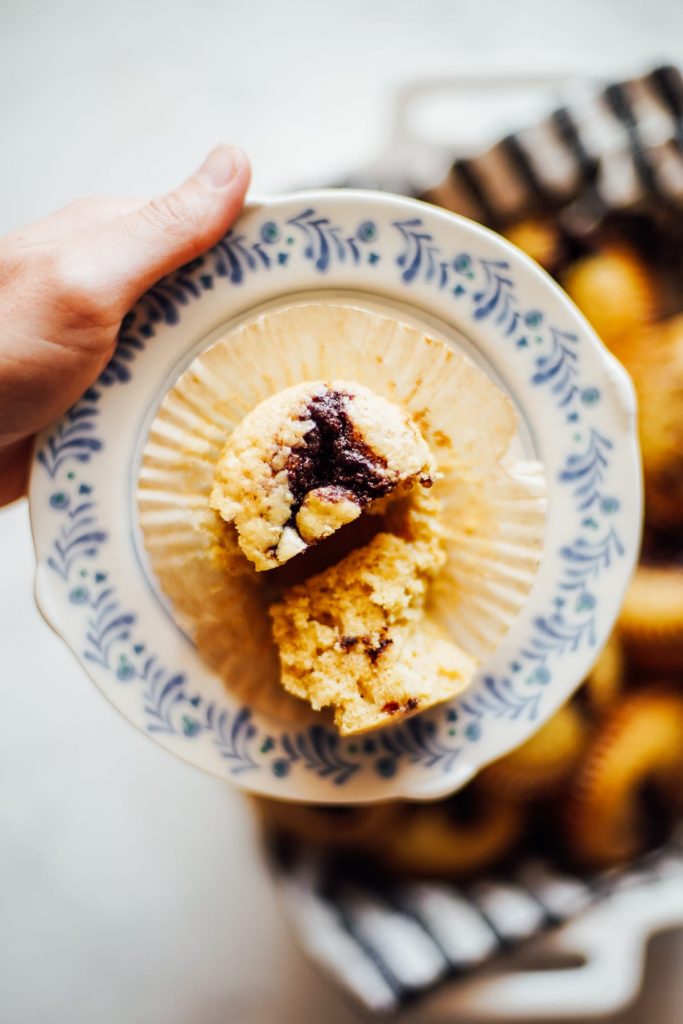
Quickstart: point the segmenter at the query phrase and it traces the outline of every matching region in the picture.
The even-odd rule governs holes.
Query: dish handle
[[[625,876],[623,887],[561,929],[530,944],[511,959],[508,971],[498,965],[493,973],[483,973],[438,992],[429,1000],[427,1018],[430,1022],[466,1019],[482,1024],[489,1021],[532,1022],[613,1014],[627,1007],[637,995],[642,983],[647,942],[653,934],[683,925],[683,890],[680,873],[671,872],[671,876],[646,885],[631,875]]]

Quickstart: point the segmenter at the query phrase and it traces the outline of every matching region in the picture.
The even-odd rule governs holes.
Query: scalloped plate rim
[[[376,229],[376,224],[369,217],[381,218],[382,213],[405,218],[403,231],[405,244],[410,252],[410,245],[417,244],[418,250],[422,242],[414,242],[413,235],[428,236],[429,240],[425,245],[425,252],[434,239],[434,234],[442,229],[446,236],[462,237],[470,248],[479,240],[486,255],[472,257],[465,253],[452,260],[442,260],[439,272],[450,287],[455,280],[454,295],[468,295],[467,288],[458,283],[458,275],[478,276],[472,271],[476,262],[480,263],[488,275],[485,265],[488,261],[494,266],[494,256],[500,260],[504,257],[501,263],[495,265],[501,267],[505,264],[506,270],[492,270],[493,274],[499,273],[500,277],[519,272],[526,290],[537,288],[542,300],[545,296],[549,303],[566,314],[566,320],[577,333],[571,344],[586,346],[582,351],[588,353],[587,362],[595,369],[601,371],[604,381],[612,392],[608,399],[619,411],[621,419],[619,426],[620,434],[618,441],[622,459],[629,470],[629,480],[631,487],[629,507],[624,527],[624,536],[620,539],[612,528],[611,532],[617,540],[617,547],[621,546],[621,570],[618,587],[610,592],[609,596],[612,607],[608,617],[610,626],[616,614],[619,601],[627,584],[636,557],[640,532],[640,515],[642,504],[642,489],[639,471],[638,449],[634,426],[635,420],[635,399],[632,385],[625,371],[616,360],[603,346],[587,322],[551,278],[532,261],[495,233],[484,227],[459,216],[418,201],[382,193],[346,190],[314,190],[293,193],[271,199],[251,199],[235,229],[223,241],[227,251],[240,240],[236,234],[245,222],[252,227],[255,220],[265,214],[269,216],[269,221],[261,225],[259,239],[253,243],[249,240],[245,241],[245,259],[254,261],[258,271],[258,259],[266,260],[271,259],[270,263],[264,262],[263,266],[267,271],[278,267],[266,252],[267,246],[277,245],[277,238],[269,238],[265,229],[280,231],[276,220],[283,212],[290,212],[294,208],[305,205],[307,210],[294,213],[287,223],[299,221],[299,226],[308,239],[309,226],[306,222],[305,215],[309,207],[323,206],[323,215],[330,214],[351,217],[354,209],[366,219],[358,227],[358,234],[345,241],[335,237],[331,227],[326,243],[330,248],[339,243],[342,262],[347,256],[349,261],[343,269],[348,270],[349,263],[356,265],[356,253],[376,241],[370,229]],[[417,739],[406,734],[407,749],[386,754],[387,765],[392,771],[381,772],[361,771],[367,767],[366,762],[377,758],[368,751],[368,758],[357,760],[347,753],[346,762],[341,758],[342,767],[327,772],[326,757],[331,757],[334,762],[337,745],[334,739],[323,739],[322,754],[316,750],[319,735],[305,737],[304,749],[299,750],[295,745],[288,755],[280,737],[274,741],[282,746],[279,764],[286,767],[280,774],[273,754],[267,760],[268,764],[248,765],[243,776],[241,771],[235,773],[230,762],[231,753],[219,755],[211,765],[192,755],[191,741],[196,732],[202,733],[205,725],[197,725],[194,734],[191,716],[186,716],[183,727],[186,731],[184,736],[173,734],[161,740],[162,745],[195,764],[222,777],[231,777],[246,788],[283,798],[293,798],[301,800],[358,801],[386,799],[400,795],[420,799],[430,799],[443,794],[464,783],[484,764],[522,742],[527,737],[516,735],[512,729],[508,742],[499,738],[494,754],[488,751],[483,755],[481,747],[469,761],[465,758],[454,755],[447,769],[431,770],[420,764],[421,749],[410,750],[410,742],[422,743],[427,752],[422,759],[428,761],[431,740],[426,733],[426,725],[417,727]],[[64,601],[51,604],[48,591],[52,597],[54,588],[50,586],[47,559],[41,557],[41,549],[45,543],[43,509],[38,508],[38,494],[40,487],[38,480],[38,458],[50,434],[50,428],[36,440],[36,456],[33,460],[30,485],[31,501],[31,524],[38,561],[36,576],[36,600],[41,613],[56,633],[64,639],[86,671],[119,711],[131,721],[131,714],[124,710],[115,687],[104,685],[90,666],[84,662],[84,656],[75,636],[70,635],[68,621],[70,608]],[[419,302],[411,304],[433,311],[435,316],[443,320],[448,314],[437,312],[438,304],[435,297],[431,304],[423,297],[429,283],[437,272],[429,267],[424,269],[427,256],[418,252],[417,267],[410,281],[405,280],[406,292],[415,280],[423,290]],[[239,724],[243,732],[233,739],[235,748],[247,738],[250,743],[253,739],[252,728],[256,728],[248,714]],[[318,280],[321,288],[353,288],[352,284],[336,285],[328,277],[316,278],[311,270],[306,287],[314,289]],[[547,698],[543,705],[543,714],[533,721],[539,724],[561,700]],[[303,251],[301,245],[297,254],[300,272],[307,260],[311,263],[316,255],[320,261],[323,257],[312,249],[310,259]],[[463,326],[463,318],[458,319],[458,315],[454,307],[451,322],[468,337],[473,344],[479,345]],[[394,253],[394,263],[399,269],[391,272],[406,275],[405,267],[408,257],[404,252],[404,263],[400,262],[400,254]],[[390,288],[385,280],[379,283],[375,294],[389,294]],[[588,392],[599,390],[585,387],[580,399],[590,411]],[[124,660],[121,664],[122,680],[129,668],[133,676],[137,669]],[[501,348],[499,353],[502,361],[507,365],[512,363],[512,358]],[[199,259],[204,261],[215,260],[218,247]],[[393,727],[383,731],[388,739],[391,734],[400,735],[400,729],[411,725],[407,723],[396,732]],[[153,288],[135,307],[135,314],[154,292]],[[593,645],[592,658],[584,662],[590,664],[600,648],[596,641]],[[570,686],[565,682],[561,697],[565,699],[575,682]],[[150,732],[140,720],[133,722],[149,736]],[[599,629],[599,637],[603,640],[607,631],[603,622]],[[290,253],[285,252],[279,262],[284,267],[288,260]],[[519,319],[513,301],[513,316],[516,330]],[[478,715],[473,715],[472,722],[485,718],[485,712],[481,711]],[[526,311],[526,323],[533,324],[531,311]],[[512,284],[510,294],[516,295],[517,282],[507,282]],[[482,321],[492,315],[490,310],[481,314]],[[240,273],[245,274],[251,269],[248,265],[241,268]],[[230,292],[222,305],[229,308]],[[264,734],[263,746],[267,748],[269,736]],[[571,395],[571,402],[580,403],[575,393]],[[159,285],[175,280],[176,274],[165,280]],[[591,403],[600,401],[600,394],[590,399]],[[409,294],[401,300],[410,304],[411,298]],[[349,745],[347,741],[339,744],[346,751]],[[310,755],[311,766],[305,767],[306,758]],[[586,594],[586,602],[591,596],[585,589],[579,593]],[[55,427],[61,427],[67,418],[68,414]],[[239,717],[237,709],[232,708],[233,717]],[[297,785],[292,785],[292,776],[297,776]],[[227,757],[229,772],[225,771],[225,757]],[[542,368],[535,375],[542,377],[544,372]],[[417,232],[411,225],[417,224],[421,230]],[[327,273],[328,265],[322,268],[321,273]],[[257,767],[258,771],[249,776],[249,772]],[[382,248],[385,243],[379,242],[376,248]],[[328,260],[333,260],[335,256],[328,253]],[[233,306],[238,303],[238,297],[234,297]],[[412,722],[419,722],[423,716],[419,716]],[[533,315],[540,315],[540,323],[544,315],[540,312]],[[272,290],[266,287],[265,292],[270,295]],[[529,330],[545,328],[530,326]],[[362,785],[358,784],[361,776],[364,776]],[[609,562],[609,542],[606,558]],[[380,747],[383,741],[381,737],[377,741]],[[247,751],[247,761],[253,755]],[[348,224],[345,228],[346,235],[350,230]],[[362,737],[358,744],[363,745],[365,741]],[[284,279],[284,290],[286,291],[286,273]],[[246,311],[240,307],[240,316]],[[427,277],[421,281],[420,273]],[[52,510],[61,511],[56,505]],[[567,358],[572,355],[567,342],[569,354]],[[614,449],[614,441],[608,447]],[[496,693],[494,685],[490,693]],[[469,749],[471,755],[473,747],[471,743]],[[381,258],[385,253],[378,256],[377,263]],[[434,249],[438,252],[439,246],[435,245]],[[300,288],[289,288],[292,292]],[[242,259],[238,252],[236,259]],[[558,327],[557,334],[563,334]],[[240,757],[239,751],[233,756]],[[315,244],[315,234],[311,245]],[[544,561],[549,555],[545,552]],[[332,744],[324,749],[326,743]],[[288,228],[293,234],[294,228]],[[439,295],[439,302],[444,297]],[[416,762],[419,768],[413,767]],[[306,771],[310,774],[307,780]],[[168,330],[173,326],[169,323]],[[339,773],[344,777],[340,780]],[[398,227],[398,221],[393,224]],[[502,284],[503,292],[506,286]],[[566,326],[563,320],[562,327]]]

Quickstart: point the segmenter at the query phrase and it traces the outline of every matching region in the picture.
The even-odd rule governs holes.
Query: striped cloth
[[[608,212],[638,208],[645,200],[678,210],[683,206],[683,77],[677,67],[662,66],[642,77],[610,84],[599,91],[586,83],[581,93],[575,86],[573,100],[538,123],[510,134],[482,154],[465,158],[456,156],[445,179],[426,190],[408,179],[398,163],[393,169],[390,154],[382,160],[382,171],[360,172],[342,182],[346,187],[379,189],[415,196],[499,229],[538,212],[555,213],[569,232],[582,234],[592,229]]]
[[[683,207],[683,78],[677,67],[663,66],[643,77],[609,85],[597,93],[591,91],[556,111],[539,123],[507,136],[483,154],[469,159],[456,159],[443,182],[422,196],[430,201],[498,228],[535,212],[564,210],[563,216],[571,227],[589,228],[607,212],[634,207],[648,198],[679,208]]]
[[[387,881],[317,851],[272,837],[269,845],[270,862],[280,900],[301,949],[322,972],[372,1014],[392,1014],[446,984],[462,977],[497,956],[563,923],[601,901],[630,887],[651,886],[674,876],[683,882],[683,846],[676,840],[627,869],[614,870],[587,878],[567,875],[548,862],[533,858],[521,862],[507,874],[485,877],[467,885],[435,880]]]

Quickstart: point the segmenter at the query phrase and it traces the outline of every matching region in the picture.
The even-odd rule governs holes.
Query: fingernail
[[[209,187],[218,190],[225,188],[235,179],[247,161],[243,152],[237,147],[226,144],[221,144],[213,149],[206,158],[196,173],[196,177]]]

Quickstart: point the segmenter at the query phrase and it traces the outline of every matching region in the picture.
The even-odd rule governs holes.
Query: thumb
[[[151,200],[119,219],[112,229],[107,260],[110,284],[127,309],[138,297],[161,277],[194,258],[219,241],[239,214],[250,179],[250,167],[246,155],[237,147],[223,144],[214,148],[194,174],[175,190]]]

